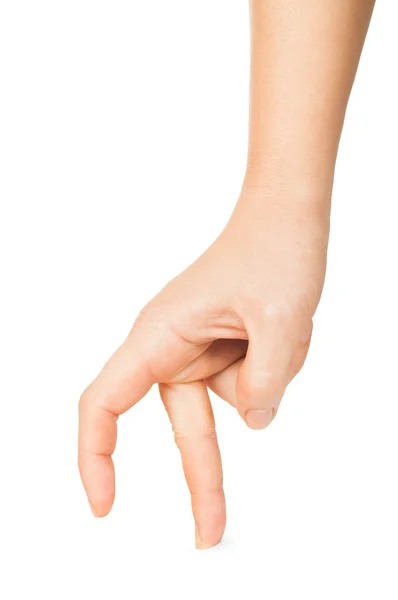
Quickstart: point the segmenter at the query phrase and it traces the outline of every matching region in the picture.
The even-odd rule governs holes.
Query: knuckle
[[[309,348],[310,344],[310,339],[308,339],[306,343],[302,344],[302,345],[298,350],[293,357],[290,368],[290,379],[294,378],[302,369],[305,363]]]
[[[82,393],[79,400],[79,412],[83,412],[89,410],[87,409],[93,405],[93,401],[92,384],[90,384]]]
[[[89,393],[88,388],[86,388],[81,395],[79,401],[79,408],[80,410],[86,408],[87,404],[88,406],[89,398]]]
[[[210,430],[201,432],[194,432],[185,434],[181,432],[174,432],[174,441],[181,453],[186,453],[188,449],[194,446],[202,445],[204,443],[209,442],[213,443],[217,441],[217,435],[215,429]]]
[[[245,321],[254,327],[260,324],[273,331],[288,331],[292,329],[297,319],[295,308],[288,301],[268,301],[266,302],[262,299],[251,299],[245,301],[245,305],[242,313]]]
[[[302,362],[293,363],[291,369],[290,378],[292,379],[298,375],[302,369],[304,365],[304,361],[300,361]]]
[[[131,333],[135,334],[139,332],[147,334],[152,337],[154,335],[163,333],[169,328],[170,314],[166,311],[166,306],[155,298],[145,305],[138,314],[134,322]]]
[[[252,324],[265,323],[272,330],[284,331],[287,333],[299,330],[311,331],[313,311],[311,311],[308,302],[306,298],[291,298],[291,294],[286,292],[278,294],[278,299],[273,300],[261,298],[245,298],[242,304],[241,311],[246,320]]]
[[[136,318],[133,325],[133,329],[135,329],[140,327],[145,324],[148,320],[150,320],[153,313],[153,306],[152,301],[148,303],[141,309]]]

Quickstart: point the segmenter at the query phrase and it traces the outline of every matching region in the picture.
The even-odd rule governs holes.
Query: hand
[[[219,543],[225,528],[225,506],[220,455],[208,388],[232,405],[252,429],[263,429],[274,418],[287,385],[303,365],[308,350],[312,329],[312,319],[321,294],[324,279],[329,228],[328,203],[311,199],[282,197],[260,189],[248,189],[243,192],[229,223],[214,244],[191,266],[168,284],[141,312],[126,340],[107,363],[97,378],[84,392],[80,401],[79,458],[80,473],[94,514],[99,517],[106,515],[112,507],[115,490],[115,478],[112,457],[116,442],[117,418],[144,397],[154,383],[158,383],[162,399],[171,421],[176,442],[181,454],[185,476],[192,496],[192,506],[196,527],[196,544],[198,548],[207,548]]]

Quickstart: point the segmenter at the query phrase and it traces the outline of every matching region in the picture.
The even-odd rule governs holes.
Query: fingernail
[[[211,545],[205,543],[202,539],[199,533],[197,526],[195,526],[195,545],[196,549],[203,550],[207,549],[211,547]]]
[[[254,409],[247,411],[246,416],[246,422],[249,427],[253,429],[258,430],[263,429],[269,425],[273,418],[274,413],[272,408],[259,410],[259,409],[254,410]]]

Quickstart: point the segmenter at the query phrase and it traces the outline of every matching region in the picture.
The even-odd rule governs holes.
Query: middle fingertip
[[[199,550],[204,550],[209,549],[218,543],[217,541],[214,545],[214,543],[210,543],[203,540],[199,532],[197,525],[195,525],[195,548]]]

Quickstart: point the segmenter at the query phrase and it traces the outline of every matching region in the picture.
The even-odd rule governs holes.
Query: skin
[[[329,229],[330,202],[336,156],[347,104],[374,3],[370,0],[251,0],[251,92],[248,163],[240,197],[229,222],[210,248],[192,265],[174,279],[142,310],[127,338],[82,395],[79,407],[79,469],[94,515],[104,517],[112,507],[115,491],[115,476],[112,458],[116,443],[118,417],[132,407],[156,384],[171,422],[191,495],[197,548],[206,549],[220,542],[225,529],[226,515],[220,454],[208,388],[233,406],[251,429],[264,429],[274,418],[287,385],[303,366],[310,342],[313,316],[321,296],[325,275]]]

